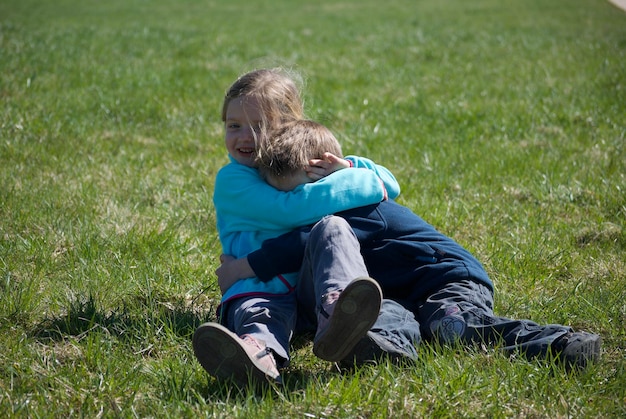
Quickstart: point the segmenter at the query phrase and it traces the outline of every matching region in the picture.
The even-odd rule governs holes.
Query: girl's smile
[[[246,166],[254,167],[254,162],[256,147],[262,121],[261,112],[256,99],[242,96],[231,100],[227,109],[225,125],[225,141],[226,149],[235,161]]]

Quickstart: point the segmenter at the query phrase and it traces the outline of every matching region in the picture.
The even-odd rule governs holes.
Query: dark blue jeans
[[[289,365],[290,358],[289,349],[289,344],[294,332],[297,316],[297,305],[294,292],[282,295],[243,297],[226,302],[220,315],[220,323],[239,336],[247,334],[262,342],[273,351],[279,368],[283,368]]]
[[[419,296],[417,300],[385,300],[378,320],[371,331],[388,339],[402,342],[402,347],[411,348],[422,340],[464,344],[481,343],[500,347],[508,352],[517,352],[530,358],[547,354],[552,342],[571,331],[570,327],[559,325],[540,325],[529,320],[515,320],[497,316],[493,313],[493,293],[490,288],[468,277],[468,271],[461,264],[458,269],[445,269],[449,281],[434,289],[421,278],[416,277],[413,289],[407,289],[407,295]],[[315,330],[318,305],[322,295],[329,291],[342,289],[354,278],[368,275],[366,264],[360,252],[360,245],[349,224],[341,217],[329,216],[317,223],[312,230],[307,244],[297,289],[299,330]],[[374,278],[379,282],[385,296],[386,286],[393,286],[393,278]]]
[[[570,327],[555,324],[541,325],[529,320],[518,320],[497,316],[493,313],[493,292],[487,286],[468,279],[462,279],[456,282],[449,283],[432,293],[423,301],[408,309],[415,310],[424,338],[438,340],[443,343],[481,343],[493,346],[499,346],[508,353],[518,352],[529,358],[544,355],[548,352],[551,343],[572,330]]]

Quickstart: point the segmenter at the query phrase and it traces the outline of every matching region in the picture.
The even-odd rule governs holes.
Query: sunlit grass
[[[626,14],[600,0],[428,1],[293,2],[129,1],[92,2],[27,0],[0,3],[0,315],[0,411],[9,416],[40,417],[94,416],[153,417],[621,417],[625,415],[626,221]],[[541,323],[563,323],[602,334],[605,342],[604,362],[581,373],[569,373],[553,363],[509,359],[493,349],[421,347],[416,365],[377,365],[343,373],[312,355],[309,343],[296,343],[284,390],[249,395],[209,378],[192,356],[191,335],[198,323],[214,319],[219,296],[214,273],[220,252],[211,197],[216,171],[227,162],[219,114],[223,92],[236,76],[253,67],[278,64],[293,66],[303,76],[307,115],[328,125],[340,137],[345,153],[367,156],[393,170],[403,189],[399,200],[478,255],[496,284],[496,312],[504,316],[530,318]]]

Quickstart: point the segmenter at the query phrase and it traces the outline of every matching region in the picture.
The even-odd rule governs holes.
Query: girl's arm
[[[348,156],[344,158],[337,157],[331,153],[325,153],[322,159],[313,159],[309,161],[309,166],[307,169],[307,175],[313,180],[318,180],[338,170],[351,167],[358,168],[362,168],[374,171],[383,182],[387,191],[389,199],[394,199],[398,197],[400,193],[400,187],[394,175],[386,168],[373,162],[372,160],[366,158],[355,156]]]
[[[383,182],[387,191],[389,199],[394,199],[398,197],[400,193],[400,186],[392,172],[383,166],[376,164],[371,160],[363,157],[353,156],[347,156],[345,159],[351,162],[351,166],[357,168],[365,168],[374,171]]]
[[[240,231],[259,231],[291,229],[316,222],[324,216],[349,209],[380,202],[386,198],[386,191],[382,182],[373,170],[355,169],[340,170],[318,181],[301,185],[289,192],[282,192],[267,184],[260,176],[257,170],[238,164],[233,163],[221,168],[216,178],[214,193],[214,202],[217,212],[220,235]]]
[[[215,272],[218,278],[218,284],[223,292],[238,280],[255,277],[262,281],[267,281],[282,273],[297,272],[300,268],[303,260],[305,247],[311,227],[307,226],[282,235],[277,238],[266,240],[260,248],[241,258],[235,258],[229,255],[222,255],[220,259],[222,263]]]

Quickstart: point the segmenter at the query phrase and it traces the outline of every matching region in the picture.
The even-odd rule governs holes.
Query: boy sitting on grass
[[[495,315],[493,311],[493,284],[480,262],[458,243],[441,233],[408,209],[390,200],[327,216],[312,227],[303,228],[264,242],[262,248],[241,259],[228,259],[218,270],[219,283],[227,283],[245,277],[269,278],[283,272],[300,271],[299,284],[300,292],[311,296],[310,302],[299,305],[300,313],[314,313],[316,303],[322,297],[315,292],[331,280],[368,275],[376,280],[382,288],[384,298],[396,301],[415,315],[421,338],[446,344],[484,344],[500,347],[508,353],[518,353],[530,359],[554,356],[568,367],[583,368],[600,358],[601,338],[596,334],[573,331],[571,327],[555,324],[541,325],[529,320],[514,320]],[[331,150],[339,147],[335,138],[325,126],[310,121],[296,121],[283,126],[259,146],[257,159],[260,173],[268,183],[281,190],[292,190],[311,180],[304,171],[310,160],[330,157],[312,154],[312,150]],[[394,332],[394,324],[388,324],[386,329],[379,327],[366,335],[363,340],[342,362],[359,364],[385,353],[385,343],[403,337]],[[372,350],[372,344],[380,350]]]

